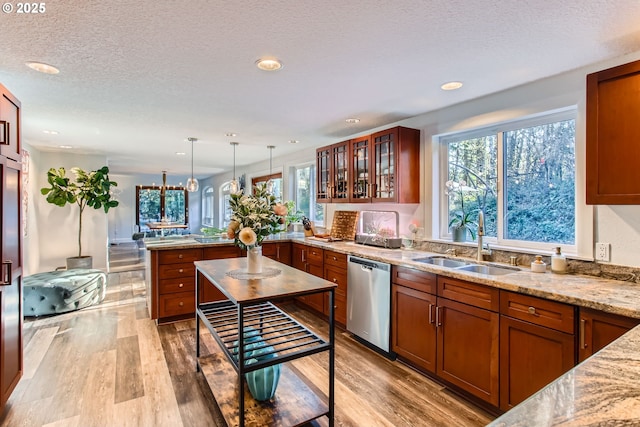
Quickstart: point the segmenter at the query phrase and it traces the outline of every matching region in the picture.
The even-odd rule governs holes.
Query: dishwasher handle
[[[355,257],[349,256],[349,262],[360,265],[363,269],[377,269],[385,271],[390,271],[390,265],[388,264],[376,262],[368,260]]]

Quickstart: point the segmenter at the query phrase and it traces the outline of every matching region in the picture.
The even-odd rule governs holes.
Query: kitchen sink
[[[428,257],[415,259],[412,261],[418,262],[446,267],[451,268],[456,268],[468,265],[469,263],[465,261],[458,260],[454,260],[449,258],[443,257]]]
[[[483,274],[490,275],[503,275],[513,273],[519,271],[519,269],[512,268],[506,267],[498,267],[487,265],[470,264],[470,265],[463,266],[456,268],[456,270],[465,271]]]

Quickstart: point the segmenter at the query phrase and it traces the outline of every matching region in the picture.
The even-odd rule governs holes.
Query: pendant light
[[[270,150],[269,165],[270,165],[269,172],[269,179],[268,179],[266,188],[268,193],[273,194],[274,187],[274,183],[272,179],[271,180],[272,170],[272,150],[276,147],[272,145],[270,145],[266,147]]]
[[[237,142],[229,142],[231,143],[229,144],[233,146],[233,175],[232,179],[230,183],[230,193],[233,194],[237,193],[239,190],[239,184],[236,178],[236,146],[240,144]]]
[[[194,192],[198,191],[199,187],[199,183],[197,179],[195,177],[194,179],[194,174],[193,161],[194,163],[193,148],[194,142],[195,142],[199,139],[192,137],[187,138],[189,139],[187,140],[191,142],[191,176],[192,177],[187,180],[186,188],[188,192]]]

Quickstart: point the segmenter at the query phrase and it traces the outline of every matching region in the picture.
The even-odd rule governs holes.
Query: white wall
[[[46,172],[52,167],[65,167],[68,171],[75,166],[88,170],[95,170],[107,164],[106,157],[98,155],[78,155],[71,152],[42,152],[25,144],[24,148],[30,152],[29,179],[29,198],[27,212],[28,225],[27,236],[24,240],[24,255],[25,275],[52,270],[60,266],[65,266],[67,257],[78,256],[77,236],[78,232],[78,205],[60,207],[47,203],[45,196],[40,194],[40,189],[47,186]],[[102,210],[86,208],[83,217],[82,248],[83,255],[92,255],[94,268],[107,270],[107,217]]]

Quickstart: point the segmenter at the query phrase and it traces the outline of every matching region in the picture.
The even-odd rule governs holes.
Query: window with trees
[[[213,227],[214,225],[214,190],[211,186],[206,186],[202,191],[202,197],[201,195],[202,205],[202,226]]]
[[[294,168],[295,201],[297,210],[302,211],[304,216],[312,220],[319,225],[324,223],[324,205],[316,203],[315,193],[316,184],[315,165],[311,164]]]
[[[442,217],[448,219],[441,224],[441,237],[450,237],[449,224],[462,214],[468,215],[471,228],[477,227],[478,210],[483,210],[485,218],[485,235],[507,245],[550,248],[554,245],[572,246],[576,244],[575,207],[575,112],[571,110],[532,119],[523,120],[496,127],[446,136],[440,139],[446,146],[445,165],[441,179],[445,182],[441,195]]]
[[[173,223],[182,224],[188,224],[188,200],[187,191],[181,187],[173,187],[170,189],[162,189],[156,186],[136,186],[136,214],[137,224],[142,232],[150,229],[146,226],[148,222],[158,222],[165,219]]]

